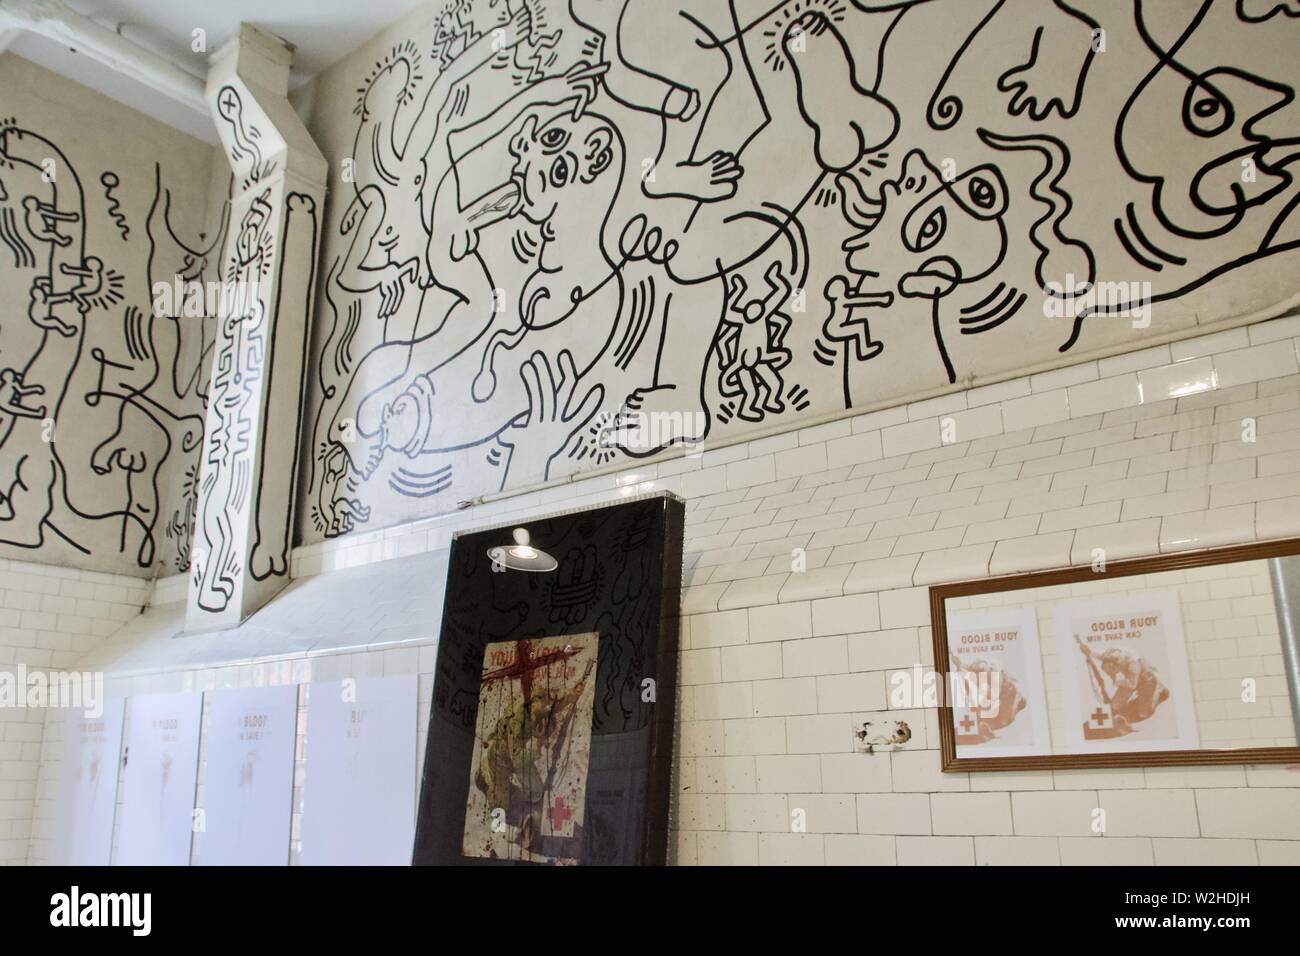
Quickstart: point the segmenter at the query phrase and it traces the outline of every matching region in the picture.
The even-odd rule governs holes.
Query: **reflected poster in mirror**
[[[1064,602],[1055,607],[1058,654],[1063,664],[1066,744],[1071,750],[1086,752],[1161,750],[1194,750],[1200,747],[1178,592],[1154,592],[1109,599],[1089,599]]]
[[[674,496],[660,493],[586,511],[547,516],[454,536],[449,562],[413,860],[417,864],[509,865],[633,865],[666,863],[682,555],[683,503]],[[553,571],[526,570],[549,565],[538,554],[555,559]],[[514,568],[511,550],[527,552]]]
[[[939,707],[940,764],[948,772],[1257,763],[1300,763],[1300,540],[1291,539],[932,586],[930,594],[935,673],[931,686],[944,697],[927,705]]]
[[[957,754],[969,757],[1018,756],[1051,753],[1036,617],[1033,608],[1011,607],[994,610],[953,612],[948,620],[951,638],[949,642]]]

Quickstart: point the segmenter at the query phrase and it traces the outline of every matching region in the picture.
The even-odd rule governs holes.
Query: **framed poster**
[[[111,698],[104,701],[101,714],[95,718],[82,709],[70,710],[65,720],[64,741],[51,854],[52,865],[105,866],[110,863],[122,738],[125,699]]]
[[[275,866],[288,864],[297,713],[298,686],[292,684],[258,688],[225,689],[212,692],[208,701],[208,721],[203,796],[205,830],[197,841],[196,862],[202,865],[246,865]]]
[[[494,642],[486,646],[480,687],[462,853],[465,857],[571,864],[579,861],[588,780],[598,637],[596,633],[529,640]]]
[[[1056,605],[1057,652],[1061,661],[1065,715],[1065,737],[1070,749],[1082,752],[1111,752],[1198,749],[1200,744],[1177,593],[1165,591],[1130,596],[1072,600]]]
[[[121,821],[115,864],[136,866],[188,866],[192,840],[199,743],[203,695],[197,692],[132,697],[129,701],[129,717],[122,788]]]
[[[955,700],[939,704],[939,760],[944,773],[1172,766],[1288,764],[1300,763],[1300,692],[1288,677],[1290,623],[1296,613],[1300,576],[1300,537],[964,581],[929,587],[934,668],[942,688],[966,674],[960,638],[981,626],[1005,627],[1010,620],[970,618],[972,608],[1026,608],[1036,615],[1051,748],[1046,752],[992,754],[959,738]],[[1241,677],[1267,676],[1243,696]],[[1029,713],[1031,693],[1022,689]]]
[[[665,862],[681,568],[683,504],[662,493],[587,511],[528,520],[522,530],[510,526],[457,535],[452,544],[413,859],[418,863],[485,865],[659,864]],[[524,542],[531,571],[514,568],[496,558],[512,539]]]
[[[1031,756],[1051,753],[1051,741],[1036,614],[1032,607],[1008,607],[985,610],[952,611],[948,616],[949,687],[958,757]]]
[[[410,865],[414,827],[416,772],[418,676],[352,679],[309,684],[304,762],[305,768],[300,862],[304,865]]]

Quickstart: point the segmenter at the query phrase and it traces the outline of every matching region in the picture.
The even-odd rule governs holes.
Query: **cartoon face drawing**
[[[1006,257],[1007,231],[1002,218],[1008,206],[1007,186],[1000,173],[991,165],[976,167],[948,182],[920,151],[913,151],[906,157],[899,177],[884,184],[880,193],[884,208],[878,220],[853,222],[863,230],[845,242],[849,269],[854,273],[892,275],[881,268],[881,259],[898,254],[895,238],[906,253],[891,277],[897,293],[907,298],[937,299],[948,295],[959,285],[974,282],[989,275]],[[888,241],[888,249],[871,250],[873,240]],[[853,204],[845,203],[851,223]]]
[[[534,223],[545,223],[553,214],[568,191],[581,191],[616,164],[616,138],[610,124],[602,118],[589,113],[577,118],[566,110],[539,124],[537,113],[528,114],[520,131],[511,138],[510,151],[515,158],[510,179],[519,190],[517,212]]]
[[[1295,184],[1289,168],[1300,156],[1300,109],[1293,84],[1300,75],[1300,60],[1289,57],[1295,68],[1285,76],[1262,77],[1250,71],[1254,64],[1241,55],[1231,62],[1232,45],[1220,42],[1224,34],[1209,4],[1205,4],[1167,48],[1145,28],[1142,37],[1160,61],[1132,94],[1120,115],[1117,139],[1121,161],[1131,175],[1154,186],[1153,213],[1165,228],[1188,239],[1220,236],[1237,226],[1250,209],[1268,204]],[[1260,25],[1247,28],[1260,39],[1277,28]],[[1240,34],[1243,28],[1234,22],[1230,33]]]
[[[825,290],[833,309],[822,330],[831,342],[856,342],[860,360],[880,354],[884,346],[873,339],[867,322],[872,311],[887,309],[905,298],[925,305],[948,381],[955,382],[957,377],[941,328],[940,303],[959,289],[957,322],[963,335],[994,329],[1018,313],[1027,295],[993,275],[1007,258],[1008,234],[1005,219],[1009,202],[1008,186],[998,168],[987,163],[948,179],[917,149],[906,155],[897,176],[882,183],[878,200],[865,195],[856,178],[846,175],[837,178],[845,218],[860,231],[843,241],[848,271],[857,281],[844,276],[833,277]]]

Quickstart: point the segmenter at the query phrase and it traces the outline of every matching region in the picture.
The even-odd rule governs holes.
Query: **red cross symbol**
[[[1107,723],[1109,715],[1100,707],[1095,710],[1091,716],[1092,721],[1099,726]]]
[[[568,820],[574,815],[566,806],[562,797],[557,796],[553,806],[549,811],[552,828],[554,830],[558,830],[562,828],[567,820]]]
[[[968,734],[972,732],[975,726],[975,722],[968,713],[960,723],[961,729]]]

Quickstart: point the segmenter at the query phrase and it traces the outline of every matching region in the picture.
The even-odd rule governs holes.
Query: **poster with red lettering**
[[[577,864],[583,844],[599,639],[596,633],[488,643],[485,648],[462,846],[463,856],[542,863]]]
[[[1008,607],[984,610],[952,611],[947,616],[949,663],[947,692],[952,705],[957,757],[962,758],[1050,755],[1051,746],[1036,614],[1032,607]]]
[[[1056,608],[1056,637],[1062,672],[1064,711],[1064,737],[1070,752],[1120,752],[1199,749],[1200,744],[1178,597],[1173,591],[1061,602]]]

